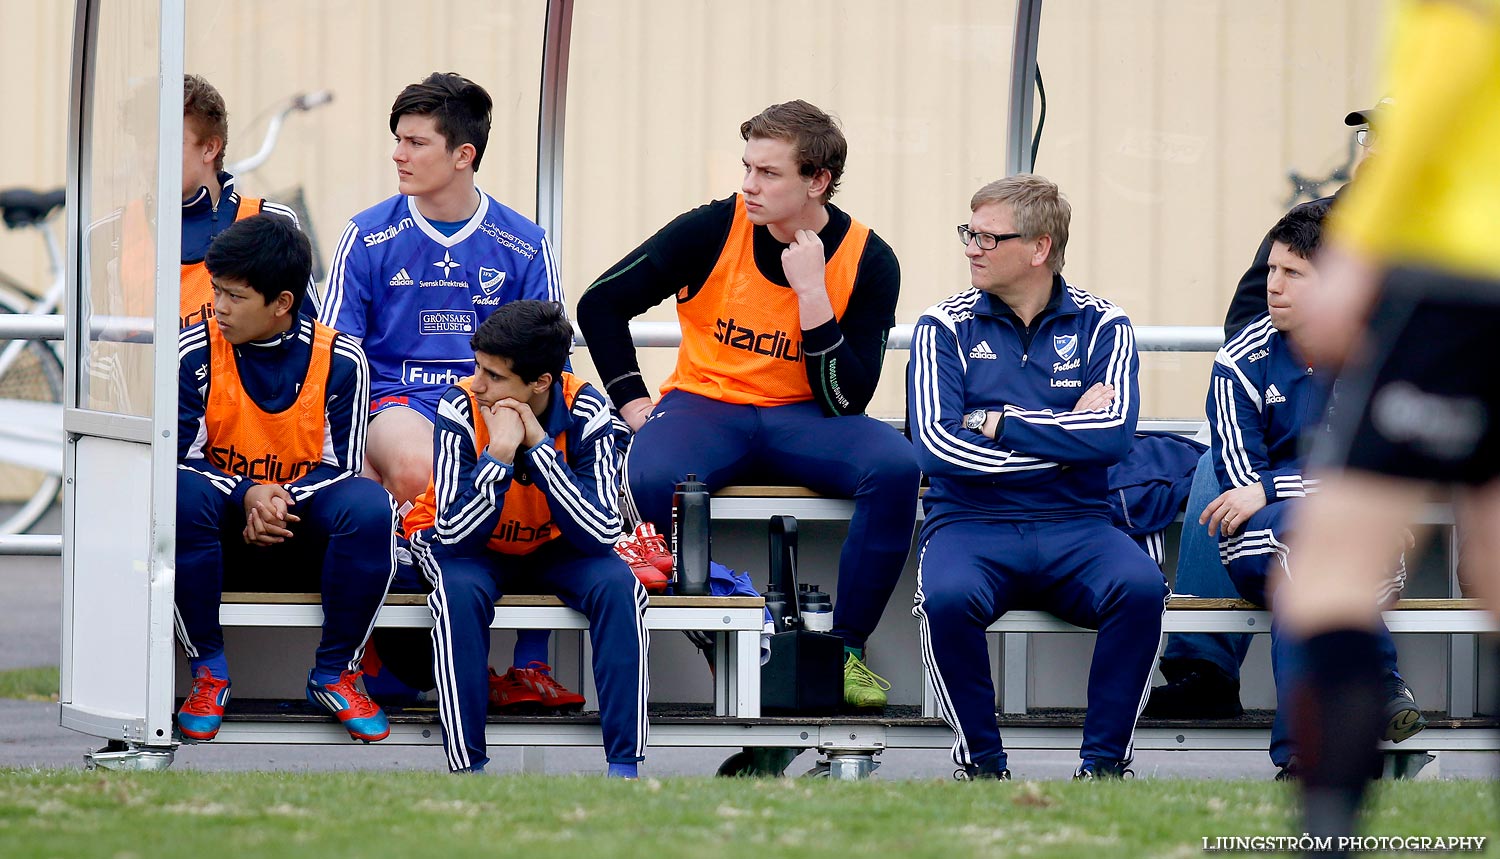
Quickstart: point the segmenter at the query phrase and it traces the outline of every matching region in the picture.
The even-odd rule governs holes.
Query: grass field
[[[35,667],[0,671],[0,698],[39,701],[58,701],[59,672],[57,667]]]
[[[783,856],[882,856],[1201,857],[1203,837],[1295,834],[1291,787],[1275,783],[1150,780],[1105,784],[1054,782],[972,783],[873,780],[859,783],[804,780],[650,779],[630,784],[593,777],[458,777],[429,773],[122,773],[0,770],[0,851],[6,858],[105,857],[112,859],[229,859],[254,856],[383,857],[628,857],[718,859]],[[1381,785],[1366,827],[1374,835],[1494,835],[1496,795],[1490,782],[1433,781]]]

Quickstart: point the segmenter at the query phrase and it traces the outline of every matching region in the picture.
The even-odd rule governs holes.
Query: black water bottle
[[[705,484],[699,481],[694,473],[689,473],[684,481],[676,484],[673,496],[671,544],[675,567],[675,593],[679,595],[709,595],[709,568],[711,549],[710,495]]]
[[[777,591],[769,590],[764,593],[765,608],[769,615],[775,632],[780,633],[789,630],[788,604],[784,593]]]

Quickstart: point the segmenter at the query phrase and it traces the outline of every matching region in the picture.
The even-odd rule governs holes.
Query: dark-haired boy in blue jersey
[[[476,187],[475,176],[485,155],[491,123],[492,99],[482,86],[454,73],[435,73],[403,89],[393,103],[389,118],[399,193],[354,216],[341,234],[331,265],[321,320],[361,343],[371,365],[371,413],[364,474],[383,483],[402,507],[414,501],[431,480],[434,425],[439,398],[448,388],[476,371],[469,340],[494,309],[517,298],[563,301],[562,288],[543,228]],[[575,707],[584,698],[557,685],[547,666],[547,631],[519,631],[513,669],[496,676],[495,703]],[[394,661],[406,661],[395,651],[424,646],[425,635],[384,629],[377,636],[380,652]],[[415,582],[404,574],[402,584]]]

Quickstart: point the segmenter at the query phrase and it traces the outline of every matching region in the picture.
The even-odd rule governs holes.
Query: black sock
[[[1292,723],[1300,763],[1306,831],[1315,836],[1343,836],[1353,834],[1354,822],[1366,785],[1377,768],[1383,706],[1377,635],[1365,630],[1343,630],[1314,636],[1302,644],[1306,668],[1298,682],[1293,703]]]

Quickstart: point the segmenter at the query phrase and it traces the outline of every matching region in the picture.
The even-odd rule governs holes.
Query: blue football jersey
[[[370,365],[372,403],[414,400],[423,412],[431,415],[446,388],[475,372],[469,341],[479,325],[497,306],[516,299],[564,300],[557,268],[542,228],[481,191],[479,208],[457,232],[447,237],[424,218],[411,197],[396,195],[354,216],[343,231],[332,260],[321,320],[344,334],[359,339]]]

